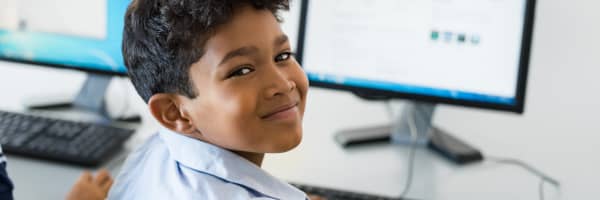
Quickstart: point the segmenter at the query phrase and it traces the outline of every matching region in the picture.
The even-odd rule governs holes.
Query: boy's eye
[[[236,70],[229,74],[227,78],[235,77],[240,76],[241,76],[245,75],[254,71],[254,69],[247,67],[244,67],[240,68]]]
[[[288,60],[293,56],[293,53],[291,52],[285,52],[280,54],[275,57],[275,62],[280,62]]]

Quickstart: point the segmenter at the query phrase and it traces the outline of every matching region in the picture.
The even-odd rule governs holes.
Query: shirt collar
[[[159,133],[161,138],[165,143],[168,148],[171,155],[176,161],[185,166],[196,170],[216,176],[229,182],[235,183],[276,199],[307,199],[305,193],[282,181],[272,176],[251,162],[234,153],[220,147],[202,141],[197,139],[191,138],[164,128],[162,128]]]

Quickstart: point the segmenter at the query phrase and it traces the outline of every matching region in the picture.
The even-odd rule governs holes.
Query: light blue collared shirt
[[[220,200],[255,199],[278,199],[303,200],[307,199],[306,194],[285,182],[279,180],[249,161],[229,151],[208,143],[179,134],[163,128],[159,133],[153,135],[138,149],[129,156],[109,193],[108,199],[144,200],[155,199],[175,199],[179,200],[194,199],[216,199]]]

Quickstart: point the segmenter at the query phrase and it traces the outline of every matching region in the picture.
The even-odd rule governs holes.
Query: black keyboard
[[[381,196],[360,193],[340,190],[328,188],[312,186],[292,183],[292,185],[303,191],[308,194],[312,195],[316,195],[324,198],[327,200],[402,200],[398,198],[393,198]]]
[[[96,166],[108,159],[111,155],[115,153],[122,147],[124,142],[133,134],[134,130],[113,127],[96,124],[54,119],[10,112],[0,111],[0,143],[4,152],[11,154],[20,155],[86,166]]]

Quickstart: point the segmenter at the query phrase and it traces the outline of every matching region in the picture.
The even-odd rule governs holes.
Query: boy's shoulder
[[[218,178],[202,173],[198,173],[190,172],[190,169],[174,160],[165,141],[161,137],[159,132],[149,137],[143,145],[130,154],[122,168],[120,173],[110,191],[108,199],[214,199],[214,197],[229,199],[251,198],[245,190],[234,185],[223,184]],[[194,152],[189,152],[191,156]]]
[[[286,183],[279,181],[248,161],[222,148],[166,130],[162,130],[148,138],[145,143],[129,156],[109,194],[109,199],[251,199],[265,197],[293,197],[287,199],[305,199],[305,194]]]

